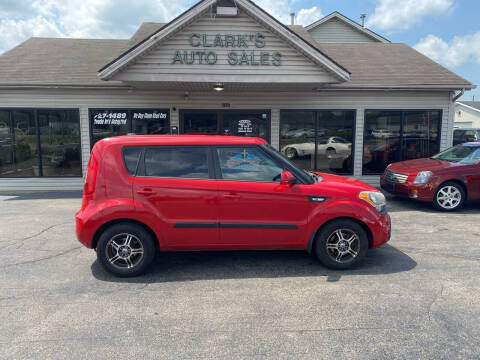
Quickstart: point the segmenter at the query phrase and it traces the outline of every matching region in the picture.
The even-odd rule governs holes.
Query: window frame
[[[437,135],[439,152],[440,151],[442,127],[443,127],[443,109],[379,109],[370,108],[364,110],[363,131],[363,144],[365,144],[365,141],[367,129],[366,125],[367,121],[367,111],[388,112],[400,112],[400,133],[399,137],[400,141],[399,145],[400,161],[404,161],[403,158],[404,126],[405,118],[405,113],[412,112],[439,112],[439,123]],[[383,174],[383,172],[379,173],[364,173],[364,166],[365,146],[363,146],[362,153],[361,168],[361,172],[362,176],[378,176]],[[453,138],[453,132],[452,135]]]
[[[83,163],[82,148],[83,150],[82,137],[81,127],[80,108],[70,108],[72,107],[64,108],[42,107],[0,107],[0,111],[8,111],[9,113],[10,122],[12,122],[12,111],[33,111],[35,127],[36,131],[36,136],[38,151],[38,156],[39,176],[7,177],[0,175],[0,179],[20,179],[24,178],[27,179],[49,178],[56,179],[78,179],[83,177]],[[42,153],[40,137],[40,129],[38,115],[38,111],[73,111],[77,113],[78,119],[78,124],[79,142],[80,148],[81,176],[44,176],[43,172]]]
[[[201,180],[205,181],[210,180],[215,180],[215,173],[213,161],[212,156],[212,151],[209,145],[159,145],[157,146],[144,146],[140,156],[139,161],[136,172],[135,177],[149,178],[154,179],[165,179],[188,180],[192,180],[196,181]],[[171,176],[167,177],[154,176],[146,175],[146,168],[145,159],[147,150],[152,149],[186,149],[184,148],[195,149],[206,149],[207,161],[208,178],[194,178],[172,177]],[[125,168],[125,171],[129,172]],[[123,155],[123,149],[122,152]]]

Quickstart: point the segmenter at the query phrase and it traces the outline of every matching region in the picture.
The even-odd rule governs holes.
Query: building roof
[[[466,106],[474,109],[480,111],[480,101],[458,101],[457,104],[466,105]]]
[[[464,79],[405,44],[401,43],[317,43],[318,47],[328,55],[336,59],[351,71],[351,77],[349,82],[331,86],[336,87],[358,87],[365,88],[374,87],[399,88],[403,87],[420,88],[471,88],[472,84],[468,80]]]
[[[162,28],[166,24],[158,23],[144,23],[130,40],[90,39],[32,38],[0,56],[0,86],[28,86],[117,87],[126,85],[118,81],[103,81],[96,75],[99,69],[142,40]],[[350,71],[350,81],[330,86],[344,88],[433,88],[457,89],[474,87],[470,82],[462,78],[408,46],[400,43],[318,43],[313,40],[304,27],[296,25],[288,27],[300,37]]]
[[[120,86],[122,82],[112,82],[108,83],[98,78],[97,70],[110,60],[128,45],[129,40],[93,39],[38,38],[31,38],[0,56],[0,86]]]
[[[307,26],[305,30],[310,31],[333,19],[336,19],[346,24],[357,31],[358,31],[377,41],[385,43],[389,43],[389,40],[374,32],[370,30],[358,23],[342,14],[336,11],[330,14]]]

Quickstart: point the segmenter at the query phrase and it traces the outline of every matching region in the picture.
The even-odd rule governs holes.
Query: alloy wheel
[[[144,249],[141,241],[134,235],[126,233],[122,233],[116,235],[110,239],[107,243],[105,250],[107,261],[113,266],[120,269],[132,269],[140,263],[144,256]]]
[[[360,249],[360,240],[357,234],[353,230],[349,229],[336,229],[328,238],[326,244],[326,248],[328,256],[332,259],[338,263],[346,263],[351,261],[357,257],[359,253]]]
[[[293,148],[287,148],[286,153],[288,159],[292,159],[296,157],[297,155],[297,151]]]
[[[459,189],[454,186],[449,185],[441,188],[437,193],[437,201],[438,205],[444,209],[449,210],[454,209],[460,205],[462,200],[462,194]]]

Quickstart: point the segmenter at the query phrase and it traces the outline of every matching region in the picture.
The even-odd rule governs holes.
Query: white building
[[[455,111],[454,124],[455,128],[480,128],[480,102],[476,101],[459,101],[455,103]]]
[[[223,133],[263,137],[302,167],[357,177],[375,184],[379,175],[390,162],[430,155],[451,145],[455,97],[458,91],[474,88],[472,84],[404,44],[391,42],[338,13],[334,13],[307,27],[283,25],[249,0],[203,0],[168,24],[144,23],[130,39],[120,40],[32,38],[0,56],[0,190],[27,189],[80,189],[91,147],[99,138],[129,133]]]

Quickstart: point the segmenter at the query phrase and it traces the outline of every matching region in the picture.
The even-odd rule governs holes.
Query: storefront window
[[[306,169],[314,169],[315,135],[315,122],[316,114],[312,111],[286,111],[281,113],[280,144],[281,153],[301,168]]]
[[[363,174],[381,174],[390,163],[405,160],[432,156],[439,151],[439,135],[441,116],[441,111],[405,111],[393,110],[385,111],[369,110],[365,112],[365,128],[363,162]]]
[[[281,112],[280,135],[280,150],[287,158],[295,163],[300,167],[306,169],[343,174],[353,174],[352,148],[355,111],[343,110],[336,111],[332,110],[304,111],[299,110],[291,111],[287,110]]]
[[[169,109],[160,109],[156,110],[148,109],[92,109],[90,112],[91,136],[91,147],[98,141],[104,138],[109,137],[125,135],[130,133],[139,134],[168,134],[170,124],[169,113]]]
[[[0,114],[0,177],[27,177],[50,176],[81,176],[80,143],[79,117],[78,110],[47,110],[1,109]]]
[[[40,142],[42,158],[42,164],[43,176],[82,176],[81,161],[80,130],[77,110],[38,110],[38,118],[40,133]]]

